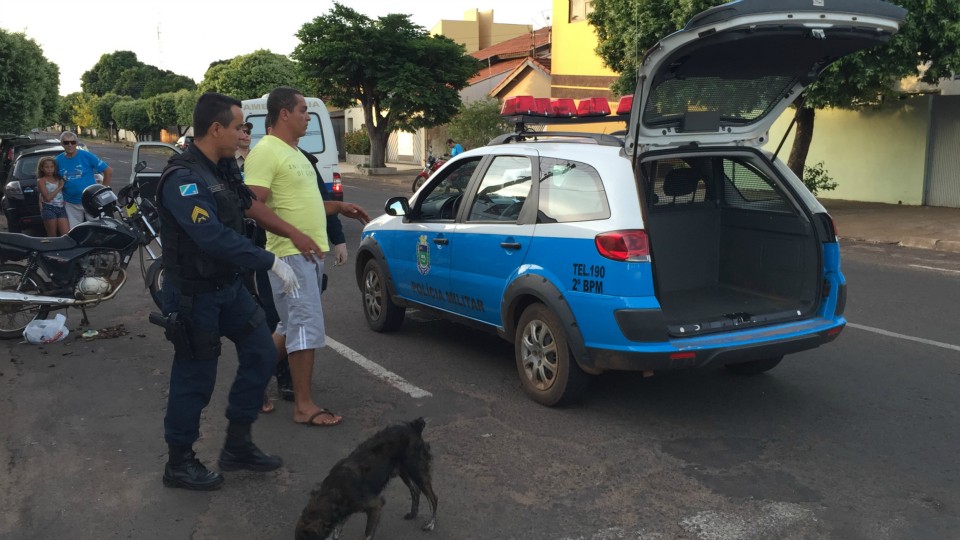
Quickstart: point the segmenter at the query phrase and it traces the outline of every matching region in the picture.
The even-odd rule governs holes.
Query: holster
[[[189,330],[184,320],[180,317],[178,313],[174,312],[166,316],[156,312],[151,312],[149,316],[150,323],[163,327],[165,338],[174,345],[175,355],[179,357],[193,359],[194,353]]]

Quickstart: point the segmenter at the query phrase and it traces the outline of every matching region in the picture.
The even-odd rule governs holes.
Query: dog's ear
[[[422,434],[423,430],[426,425],[426,421],[422,416],[407,424],[414,429],[417,433]]]

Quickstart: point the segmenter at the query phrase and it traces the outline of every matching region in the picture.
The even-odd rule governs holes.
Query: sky
[[[235,0],[226,2],[215,0],[163,0],[154,2],[121,0],[46,0],[38,4],[23,0],[5,1],[0,27],[11,32],[22,32],[39,44],[46,58],[60,66],[60,94],[65,95],[80,90],[80,76],[95,65],[102,54],[123,50],[134,51],[141,62],[187,76],[199,83],[210,63],[263,49],[288,56],[299,42],[294,35],[303,24],[329,12],[333,5],[333,0],[271,0],[263,1]],[[549,25],[552,0],[423,0],[404,3],[405,8],[398,8],[396,0],[342,0],[341,3],[371,17],[395,13],[409,14],[413,22],[430,30],[440,19],[463,20],[464,12],[473,9],[494,10],[494,21],[499,23],[530,24],[534,29]]]

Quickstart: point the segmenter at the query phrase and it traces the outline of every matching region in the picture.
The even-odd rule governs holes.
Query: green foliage
[[[232,59],[213,63],[208,69],[199,87],[200,92],[214,91],[228,95],[241,100],[261,97],[279,86],[290,86],[296,88],[303,88],[303,81],[297,64],[287,57],[264,50],[258,50],[250,54],[238,56]]]
[[[145,99],[146,103],[149,120],[152,125],[159,128],[165,128],[176,125],[178,116],[177,111],[176,95],[171,92],[153,96],[149,98]]]
[[[200,94],[198,91],[188,90],[181,90],[175,93],[176,99],[176,103],[177,119],[176,124],[179,126],[190,126],[193,122],[193,112]]]
[[[139,139],[144,134],[148,132],[154,127],[150,120],[146,100],[138,99],[120,101],[113,107],[112,111],[113,117],[117,120],[119,129],[125,129],[133,132],[137,134]]]
[[[364,111],[365,121],[372,142],[371,163],[373,167],[383,167],[388,133],[396,129],[409,131],[422,127],[431,127],[449,122],[458,111],[460,104],[459,91],[466,86],[468,79],[482,67],[477,60],[465,54],[464,47],[443,36],[432,36],[422,27],[411,22],[408,15],[390,14],[373,19],[337,2],[329,13],[303,25],[296,35],[301,40],[292,56],[300,64],[309,84],[304,89],[306,93],[319,95],[334,106],[349,107],[359,102]]]
[[[96,104],[96,96],[88,95],[84,93],[80,93],[73,101],[71,105],[71,112],[70,119],[72,124],[76,126],[78,130],[95,127],[95,115],[94,111]]]
[[[452,138],[458,142],[466,149],[484,146],[493,138],[510,130],[510,126],[500,115],[500,103],[497,99],[488,98],[462,106],[460,112],[447,127]]]
[[[0,133],[22,133],[34,127],[44,127],[56,119],[58,109],[59,67],[45,58],[42,50],[36,42],[21,33],[11,33],[0,29]]]
[[[98,96],[112,93],[139,98],[146,98],[163,93],[186,89],[191,90],[196,88],[195,82],[187,77],[140,62],[135,53],[128,51],[118,51],[102,55],[96,65],[81,76],[81,86],[84,92]]]
[[[361,155],[369,155],[371,148],[370,140],[365,130],[362,129],[347,133],[344,136],[344,141],[345,151],[350,154]]]
[[[112,121],[115,127],[119,124],[113,116],[112,109],[120,101],[133,99],[128,96],[119,96],[113,93],[107,93],[96,101],[93,112],[94,114],[94,124],[101,129],[109,129]]]
[[[817,195],[821,191],[831,191],[837,188],[838,184],[828,173],[822,161],[812,166],[805,166],[803,178],[803,182],[808,189],[813,195]]]

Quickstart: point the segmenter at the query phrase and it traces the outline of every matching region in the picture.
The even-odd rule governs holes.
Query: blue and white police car
[[[763,149],[770,125],[825,68],[843,56],[884,43],[897,31],[907,12],[894,4],[872,0],[740,0],[705,11],[651,49],[640,68],[638,88],[629,107],[626,136],[519,132],[459,155],[434,174],[412,198],[394,197],[386,202],[386,213],[365,226],[356,260],[356,273],[368,325],[380,333],[400,328],[407,308],[430,309],[453,319],[489,327],[514,344],[517,368],[524,390],[536,401],[551,407],[580,397],[591,375],[610,370],[658,371],[720,364],[736,374],[758,374],[774,368],[785,355],[818,347],[835,339],[843,329],[846,289],[834,225],[826,211],[782,161]],[[546,100],[518,98],[504,105],[513,112],[552,114],[562,106],[537,110]]]

